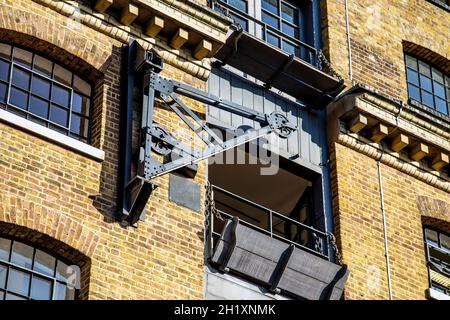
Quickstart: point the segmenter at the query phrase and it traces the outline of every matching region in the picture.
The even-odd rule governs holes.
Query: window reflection
[[[50,82],[38,76],[33,76],[32,83],[32,93],[40,96],[46,99],[49,99],[50,93]]]
[[[69,277],[74,274],[72,269],[69,273],[70,266],[47,253],[21,242],[0,237],[0,300],[74,300],[76,297],[76,289],[69,285]]]
[[[50,118],[51,121],[58,124],[62,126],[67,126],[68,118],[68,113],[66,109],[60,107],[55,105],[51,105]]]
[[[48,108],[49,104],[44,100],[34,96],[31,97],[31,98],[29,111],[36,115],[37,115],[43,118],[47,118],[48,114]]]
[[[16,269],[12,268],[10,268],[8,274],[8,281],[7,290],[23,296],[27,296],[28,294],[29,283],[30,279],[30,275],[26,273]]]
[[[31,287],[31,291],[30,295],[32,299],[41,300],[50,300],[52,295],[52,281],[36,276],[33,276]]]
[[[6,279],[7,271],[7,267],[1,264],[0,265],[0,289],[4,289],[6,285]]]
[[[89,142],[91,98],[92,89],[90,84],[67,69],[39,55],[23,49],[0,43],[0,108],[5,109],[47,127],[84,142]],[[68,123],[73,114],[77,122],[73,124]],[[236,0],[238,4],[244,0]]]
[[[229,0],[229,4],[239,10],[244,11],[242,12],[247,12],[247,2],[243,0]]]
[[[262,2],[261,4],[263,9],[265,9],[275,14],[278,14],[278,1],[276,0],[262,0]]]
[[[236,24],[241,26],[243,30],[249,31],[248,30],[248,24],[247,20],[246,20],[235,14],[231,13],[230,12],[230,16],[234,22]]]
[[[8,80],[9,70],[9,64],[2,60],[0,60],[0,80],[6,81]]]
[[[14,242],[13,245],[12,249],[11,262],[12,262],[17,265],[27,268],[31,268],[32,264],[32,262],[33,248],[29,246],[19,242]]]
[[[12,80],[12,84],[16,86],[25,90],[29,90],[30,75],[29,73],[19,68],[15,68],[13,69]]]
[[[20,48],[15,47],[13,51],[14,51],[13,56],[13,61],[14,61],[19,64],[26,67],[30,67],[32,62],[32,53],[28,51],[24,50]]]
[[[33,270],[35,270],[39,272],[47,275],[52,276],[54,272],[56,261],[56,259],[50,255],[40,250],[36,250],[36,252]]]
[[[425,245],[427,262],[430,288],[450,296],[450,278],[449,274],[450,266],[450,236],[439,231],[428,228],[424,228],[425,240]]]
[[[5,300],[26,300],[25,298],[12,294],[8,293],[7,295],[6,293]]]
[[[11,53],[11,46],[6,44],[0,43],[0,57],[2,57],[6,59],[10,59]]]
[[[408,88],[408,94],[410,99],[417,101],[424,105],[441,113],[449,115],[450,96],[449,83],[444,80],[448,78],[444,73],[436,69],[427,63],[409,55],[405,55],[406,73]]]
[[[51,61],[42,57],[38,55],[35,55],[34,64],[34,70],[47,76],[51,77],[53,65]]]
[[[282,17],[284,20],[296,25],[298,25],[298,9],[295,8],[287,5],[288,4],[283,3],[281,4],[282,12]]]
[[[6,96],[7,86],[2,83],[0,83],[0,103],[6,101]]]

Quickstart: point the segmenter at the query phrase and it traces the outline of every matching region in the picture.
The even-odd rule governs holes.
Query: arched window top
[[[0,43],[0,107],[21,116],[81,141],[89,143],[90,137],[90,127],[92,108],[92,88],[90,84],[66,68],[36,53],[5,43]]]
[[[0,237],[0,300],[74,300],[76,297],[76,289],[73,284],[77,282],[72,278],[76,277],[79,269],[77,266],[69,266],[57,258],[39,249],[19,241]]]

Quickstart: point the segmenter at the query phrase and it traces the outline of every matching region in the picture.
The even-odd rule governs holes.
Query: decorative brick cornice
[[[384,164],[394,168],[400,171],[416,178],[434,187],[450,193],[450,182],[445,180],[434,174],[418,167],[389,153],[379,149],[347,134],[339,134],[336,141],[343,145],[361,153],[369,157],[379,161]]]
[[[383,97],[367,90],[354,90],[336,101],[328,110],[328,136],[330,144],[337,142],[416,178],[445,191],[450,192],[450,180],[449,176],[450,158],[450,126],[444,121],[434,121],[431,117],[429,122],[419,116],[409,107]]]
[[[183,22],[184,22],[188,25],[190,24],[189,20],[195,19],[201,21],[214,27],[226,33],[230,24],[230,19],[227,17],[214,11],[208,7],[191,0],[186,0],[182,1],[178,0],[138,0],[136,2],[145,4],[157,10],[162,14],[166,15],[169,13],[166,8],[172,8],[184,14],[181,18]],[[159,7],[159,9],[155,8]]]
[[[222,46],[226,39],[226,31],[231,22],[227,18],[209,10],[207,15],[204,7],[201,11],[193,9],[200,5],[191,1],[169,1],[149,0],[136,2],[140,5],[148,7],[163,12],[171,17],[172,24],[175,23],[188,32],[193,32],[194,38],[199,39],[193,48],[187,47],[187,40],[178,47],[171,46],[173,38],[167,39],[156,35],[165,27],[153,26],[149,24],[143,25],[131,24],[137,16],[133,18],[132,13],[128,13],[127,17],[96,12],[97,11],[75,1],[32,0],[76,21],[115,39],[123,43],[127,43],[132,38],[136,39],[146,50],[153,49],[162,56],[165,62],[181,70],[202,80],[207,80],[211,68],[209,59],[202,59],[210,56]]]
[[[364,93],[355,99],[355,109],[371,114],[375,118],[388,125],[394,126],[405,131],[421,140],[436,144],[445,150],[450,151],[450,125],[445,125],[444,123],[433,120],[426,121],[410,110],[409,111],[410,106],[406,105],[404,107],[390,103],[368,93]]]

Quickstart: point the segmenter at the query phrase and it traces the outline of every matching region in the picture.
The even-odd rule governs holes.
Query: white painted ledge
[[[430,288],[427,290],[427,294],[429,298],[436,300],[450,300],[450,296],[447,295],[436,290],[432,288]]]
[[[38,124],[0,108],[0,121],[4,122],[19,128],[52,142],[91,158],[98,161],[102,161],[105,159],[105,155],[104,151],[94,147],[75,139]]]

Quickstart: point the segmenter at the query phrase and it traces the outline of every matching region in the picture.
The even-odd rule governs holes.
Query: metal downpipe
[[[348,0],[345,0],[345,15],[346,29],[347,45],[348,53],[349,73],[349,79],[352,83],[353,80],[352,63],[351,38],[349,25],[348,8]]]
[[[381,169],[381,164],[380,160],[381,159],[377,160],[378,175],[380,194],[381,211],[382,213],[383,227],[384,239],[385,253],[387,272],[387,276],[389,295],[389,300],[392,300],[392,290],[391,279],[390,260],[388,247],[387,228],[386,216],[384,204],[384,198],[383,185]]]

